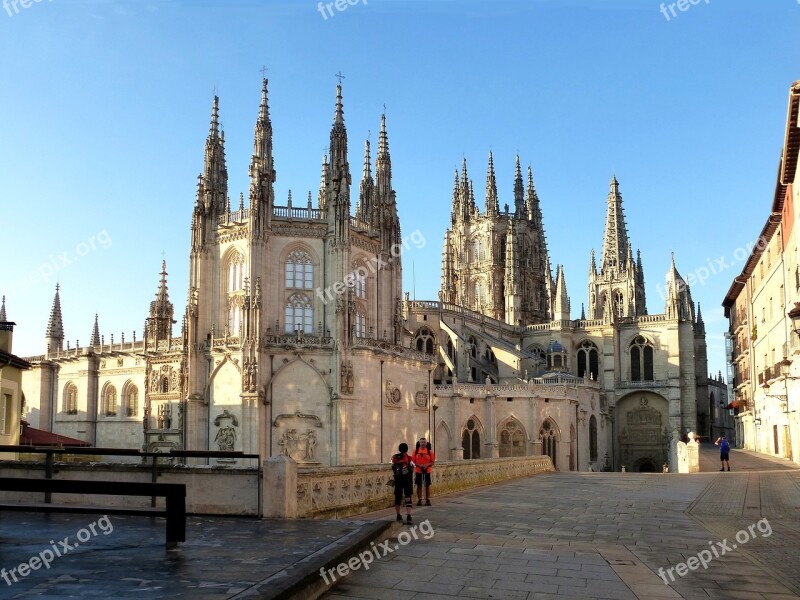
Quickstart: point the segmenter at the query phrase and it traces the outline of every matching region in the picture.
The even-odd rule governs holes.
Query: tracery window
[[[631,367],[631,381],[654,381],[654,371],[653,360],[654,362],[653,348],[649,341],[642,336],[637,336],[632,343],[630,347]]]
[[[313,333],[313,311],[311,301],[307,295],[296,293],[289,297],[285,306],[285,333],[294,333],[298,331],[308,334]]]
[[[102,404],[102,413],[106,416],[116,416],[117,410],[117,393],[116,388],[112,385],[108,385],[103,389]]]
[[[580,344],[577,357],[578,377],[583,377],[588,376],[590,379],[597,380],[599,372],[599,355],[596,344],[588,340],[586,340]]]
[[[312,259],[309,253],[303,250],[295,250],[289,254],[286,261],[285,268],[285,285],[287,289],[313,289],[313,264]]]
[[[430,329],[424,327],[419,329],[415,336],[414,344],[417,351],[424,352],[428,354],[434,354],[435,343],[434,342],[434,336]]]
[[[125,391],[123,401],[125,408],[125,414],[130,417],[135,417],[138,413],[138,389],[135,385],[131,384],[125,388]]]
[[[554,426],[549,419],[544,421],[539,433],[539,437],[542,445],[542,455],[546,455],[551,458],[554,468],[557,468],[557,432]]]
[[[473,419],[469,419],[462,433],[462,439],[463,459],[476,459],[480,458],[480,434],[478,430],[476,421]]]
[[[77,406],[77,396],[78,392],[77,387],[70,382],[66,387],[64,398],[63,412],[70,415],[74,415],[78,413]]]

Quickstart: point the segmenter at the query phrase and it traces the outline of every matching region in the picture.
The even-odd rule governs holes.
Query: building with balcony
[[[800,358],[800,340],[787,313],[800,298],[800,268],[798,264],[798,238],[794,224],[798,218],[800,188],[793,185],[797,175],[800,134],[798,127],[798,105],[800,101],[800,82],[795,82],[790,89],[786,129],[775,189],[767,217],[742,271],[734,280],[722,303],[729,321],[730,369],[734,376],[732,401],[737,413],[738,442],[745,448],[800,462],[800,431],[798,427]]]

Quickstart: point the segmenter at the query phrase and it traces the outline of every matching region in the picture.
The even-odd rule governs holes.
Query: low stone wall
[[[297,500],[296,513],[292,507],[287,507],[287,513],[279,516],[290,516],[320,518],[344,517],[394,506],[394,490],[390,465],[362,465],[348,467],[303,468],[297,469]],[[437,462],[432,473],[432,492],[434,497],[460,490],[555,470],[548,456],[510,458]],[[265,466],[265,478],[270,470],[266,461]]]
[[[186,508],[188,513],[199,514],[258,516],[260,499],[259,488],[259,473],[257,468],[241,468],[195,465],[191,466],[176,465],[172,466],[159,466],[157,482],[186,484]],[[60,463],[55,464],[53,479],[62,480],[116,481],[123,482],[152,482],[152,465],[113,463]],[[68,494],[52,494],[52,502],[56,504],[108,507],[150,507],[150,497],[109,496]],[[0,477],[45,478],[43,462],[0,461]],[[0,492],[0,503],[27,503],[43,501],[43,494]],[[159,507],[164,505],[164,498],[158,498]]]

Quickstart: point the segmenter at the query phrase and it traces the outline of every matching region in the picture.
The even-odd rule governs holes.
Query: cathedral
[[[668,273],[664,313],[647,314],[642,260],[629,241],[618,180],[611,180],[599,268],[592,250],[588,284],[588,313],[573,321],[563,266],[552,269],[539,199],[528,167],[526,182],[517,156],[513,203],[500,208],[493,157],[489,153],[484,210],[478,208],[466,161],[455,175],[451,217],[442,252],[441,287],[438,300],[412,302],[402,289],[402,252],[416,239],[402,235],[393,185],[386,117],[382,114],[376,159],[367,140],[355,209],[341,84],[337,86],[329,153],[323,158],[319,197],[277,205],[274,189],[276,179],[267,80],[263,80],[250,164],[248,202],[240,195],[237,209],[230,204],[224,134],[219,124],[219,101],[215,96],[191,220],[188,297],[179,325],[169,296],[165,263],[140,339],[104,339],[96,318],[88,346],[66,343],[59,294],[70,292],[56,288],[42,355],[27,358],[33,367],[22,374],[25,418],[32,426],[87,441],[97,447],[242,451],[266,457],[285,454],[303,465],[328,466],[387,462],[399,442],[430,436],[440,461],[548,454],[558,470],[621,469],[658,472],[669,459],[670,441],[696,427],[697,402],[708,397],[704,324],[689,289],[673,264]],[[232,464],[230,459],[210,459],[211,464]]]

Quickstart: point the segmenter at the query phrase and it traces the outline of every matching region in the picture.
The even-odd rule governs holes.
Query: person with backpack
[[[395,498],[396,520],[402,523],[403,519],[401,515],[401,502],[404,496],[407,515],[406,520],[406,524],[412,524],[412,514],[413,477],[412,477],[414,465],[412,458],[408,453],[408,445],[405,443],[401,443],[398,448],[399,452],[391,457],[394,480],[394,490]]]
[[[716,440],[715,444],[720,446],[720,453],[721,467],[720,471],[725,471],[725,466],[727,462],[727,471],[730,471],[730,467],[729,458],[730,446],[724,434]]]
[[[431,492],[431,470],[435,461],[435,457],[430,442],[427,442],[425,437],[422,437],[417,443],[412,459],[416,466],[415,474],[418,501],[416,506],[422,506],[422,486],[424,477],[425,488],[426,506],[431,506],[430,496]]]

